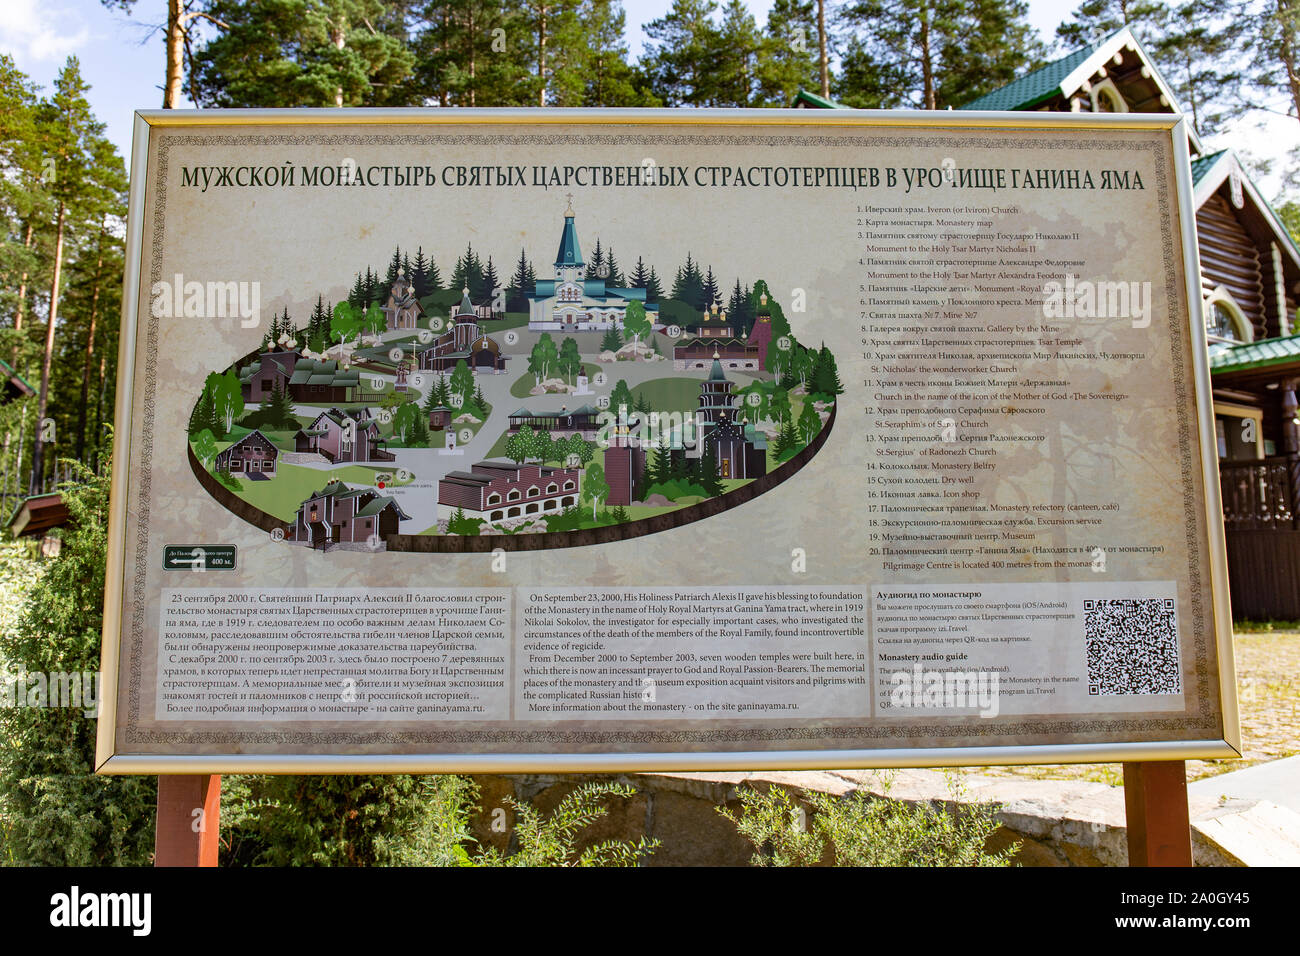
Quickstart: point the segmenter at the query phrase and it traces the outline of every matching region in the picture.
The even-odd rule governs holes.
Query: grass
[[[700,384],[703,378],[693,378],[681,376],[653,379],[636,386],[630,386],[634,400],[643,397],[650,408],[656,411],[693,411],[699,406]],[[609,373],[611,380],[616,381],[618,377],[613,369]]]
[[[293,520],[299,507],[313,492],[318,491],[331,481],[343,481],[351,487],[375,485],[379,473],[394,473],[397,463],[387,463],[383,466],[349,465],[327,471],[279,462],[276,477],[266,481],[242,481],[238,494],[240,498],[260,509],[286,522]]]

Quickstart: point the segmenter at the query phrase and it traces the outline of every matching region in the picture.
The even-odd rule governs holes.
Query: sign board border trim
[[[438,773],[635,772],[900,768],[1232,758],[1242,756],[1224,535],[1215,444],[1188,145],[1189,127],[1183,114],[1123,114],[777,109],[749,110],[529,109],[394,109],[138,110],[134,119],[115,421],[101,663],[105,691],[98,714],[96,774],[296,773]],[[283,125],[532,126],[577,125],[857,127],[967,129],[1143,129],[1169,132],[1174,166],[1173,198],[1178,213],[1200,444],[1210,578],[1211,622],[1215,633],[1223,739],[992,747],[917,747],[871,750],[512,754],[150,754],[116,751],[121,625],[126,583],[127,470],[132,448],[130,429],[135,385],[134,355],[137,342],[150,140],[153,128]]]

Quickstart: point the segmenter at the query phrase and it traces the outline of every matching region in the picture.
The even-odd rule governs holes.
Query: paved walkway
[[[1223,796],[1254,801],[1266,800],[1300,813],[1300,755],[1280,759],[1192,782],[1188,786],[1190,796]]]

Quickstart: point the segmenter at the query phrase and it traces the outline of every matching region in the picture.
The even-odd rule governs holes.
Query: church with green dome
[[[575,224],[575,215],[571,202],[565,213],[565,219],[556,255],[553,279],[537,279],[534,290],[529,296],[529,330],[562,332],[598,331],[603,332],[611,328],[622,330],[629,302],[637,301],[642,304],[651,323],[657,324],[658,304],[646,304],[646,289],[611,287],[601,277],[587,278]]]

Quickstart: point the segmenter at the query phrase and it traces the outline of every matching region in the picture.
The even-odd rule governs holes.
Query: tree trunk
[[[97,258],[93,281],[89,325],[83,364],[83,374],[79,412],[79,422],[74,457],[81,461],[85,447],[85,439],[91,366],[93,362],[97,321],[97,307],[101,284],[100,277],[103,260],[103,244],[106,220],[102,220],[96,251]]]
[[[27,289],[28,272],[24,271],[21,278],[18,294],[14,325],[14,332],[22,331],[23,318]],[[24,244],[24,249],[30,249],[33,241],[34,229],[33,223],[29,222],[27,226]],[[18,372],[18,344],[16,340],[11,357],[11,367]]]
[[[107,351],[101,351],[98,376],[98,391],[94,421],[102,425],[106,383],[106,365]],[[97,432],[92,453],[92,464],[97,474],[99,471],[101,434]]]
[[[817,19],[819,39],[819,56],[821,95],[828,98],[830,94],[827,43],[825,16],[825,0],[818,0],[817,13]]]
[[[546,46],[547,6],[544,2],[538,6],[540,16],[539,21],[538,41],[539,59],[538,63],[539,89],[539,106],[546,107],[546,73],[545,64]]]
[[[1280,55],[1286,72],[1287,84],[1297,119],[1300,119],[1300,38],[1297,34],[1297,19],[1300,15],[1290,8],[1296,0],[1277,0],[1277,9],[1279,36],[1278,41]]]
[[[342,26],[335,27],[331,38],[336,48],[340,51],[345,49],[346,38]],[[342,86],[336,87],[335,102],[335,106],[341,108],[344,104],[343,90]]]
[[[31,494],[38,493],[43,474],[43,464],[44,450],[43,446],[44,422],[48,406],[49,386],[58,306],[66,208],[64,203],[60,200],[57,216],[53,273],[51,287],[48,320],[40,386],[32,468]]]
[[[472,109],[476,104],[476,85],[475,80],[476,76],[475,67],[475,21],[472,7],[468,13],[468,30],[469,58],[470,100],[469,104]]]
[[[183,71],[182,67],[184,40],[183,0],[168,0],[166,79],[164,90],[163,109],[173,109],[178,107],[182,89]]]
[[[937,109],[934,82],[932,58],[929,13],[928,9],[922,8],[921,13],[921,50],[923,81],[924,109],[931,110]]]

